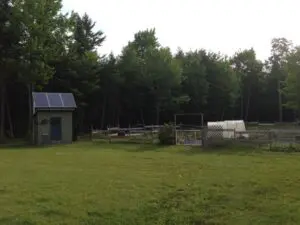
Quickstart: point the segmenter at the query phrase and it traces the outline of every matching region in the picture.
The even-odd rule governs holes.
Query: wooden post
[[[278,77],[277,85],[278,99],[279,118],[279,122],[281,123],[282,121],[282,102],[281,89],[280,85],[281,83]]]

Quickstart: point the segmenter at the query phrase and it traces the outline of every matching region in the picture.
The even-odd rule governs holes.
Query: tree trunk
[[[299,110],[295,110],[293,111],[294,117],[294,122],[295,120],[298,124],[299,120],[298,118],[300,118],[299,115],[300,115],[300,111]]]
[[[225,112],[225,109],[223,107],[220,120],[223,121],[224,116]]]
[[[282,122],[282,100],[280,84],[280,80],[278,79],[277,83],[278,99],[279,115],[279,122]]]
[[[117,122],[119,128],[120,126],[120,109],[118,105],[117,110],[117,116],[116,114],[117,118]]]
[[[104,123],[106,110],[106,105],[107,99],[108,98],[104,97],[102,109],[101,122],[101,129],[105,128],[104,127]]]
[[[33,124],[33,103],[32,94],[33,88],[32,84],[28,84],[27,86],[28,92],[28,127],[27,131],[28,139],[30,142],[31,143],[33,143],[33,136],[32,132]]]
[[[113,109],[111,113],[111,118],[109,118],[109,121],[112,121],[113,127],[118,127],[115,119],[116,113],[115,109]]]
[[[3,83],[0,88],[1,88],[1,92],[0,101],[1,102],[0,109],[0,125],[1,123],[0,130],[0,141],[2,144],[5,140],[5,86]]]
[[[248,119],[249,112],[250,106],[251,92],[251,87],[249,87],[248,92],[247,101],[246,110],[245,117],[245,121],[249,120]]]
[[[9,101],[7,97],[6,99],[6,109],[7,115],[9,126],[9,134],[10,138],[14,138],[14,134],[13,125],[12,121],[10,108],[9,105]]]
[[[140,113],[141,119],[142,124],[145,125],[144,117],[143,110],[144,109],[140,109]]]
[[[81,104],[77,109],[77,134],[82,135],[83,132],[84,134],[83,121],[83,107]]]
[[[93,127],[91,124],[89,127],[89,133],[90,139],[92,142],[93,138]]]
[[[159,122],[160,116],[160,107],[157,103],[156,110],[156,124],[159,125],[159,124],[160,120]]]
[[[244,97],[242,92],[241,97],[241,117],[239,118],[244,119]]]

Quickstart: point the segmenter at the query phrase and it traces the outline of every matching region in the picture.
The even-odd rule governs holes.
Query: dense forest
[[[24,137],[31,132],[30,122],[32,107],[31,91],[62,92],[73,92],[78,106],[76,113],[77,128],[82,132],[92,125],[99,129],[108,126],[125,126],[137,124],[160,124],[173,120],[174,113],[204,113],[204,120],[242,119],[249,121],[271,122],[296,121],[300,115],[300,48],[284,38],[274,38],[270,44],[271,52],[270,57],[265,61],[258,60],[254,49],[247,49],[237,52],[232,57],[200,49],[186,52],[179,49],[174,55],[167,46],[161,46],[153,28],[138,31],[123,49],[120,55],[105,55],[101,53],[101,46],[106,40],[105,33],[95,29],[95,22],[86,14],[81,16],[75,12],[67,14],[62,13],[62,2],[58,0],[0,0],[0,136],[1,142],[7,138]]]

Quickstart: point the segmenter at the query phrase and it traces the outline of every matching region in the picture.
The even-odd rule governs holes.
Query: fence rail
[[[212,129],[207,127],[184,129],[178,125],[175,130],[175,140],[177,145],[194,145],[206,147],[224,146],[228,144],[244,144],[252,146],[267,146],[271,149],[281,148],[284,146],[300,145],[300,128],[270,129],[267,128],[263,129],[249,129],[245,131],[237,131],[233,129],[223,129],[216,127]],[[94,130],[91,132],[90,139],[95,141],[100,140],[104,140],[110,142],[119,142],[142,143],[158,143],[158,133],[161,126],[143,126],[145,127],[129,128],[110,128],[106,130]]]
[[[153,127],[149,127],[147,128],[116,128],[104,130],[93,130],[90,136],[90,139],[94,141],[108,141],[109,143],[116,142],[138,143],[155,143],[157,142],[159,129]]]

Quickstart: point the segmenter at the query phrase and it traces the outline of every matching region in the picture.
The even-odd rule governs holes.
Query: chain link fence
[[[175,129],[175,144],[180,145],[201,146],[204,148],[222,147],[238,145],[244,145],[256,147],[262,147],[274,151],[300,151],[300,128],[265,129],[248,129],[245,131],[237,131],[234,129],[224,129],[220,126],[217,125],[213,127],[194,127],[188,128],[176,127],[179,129]],[[113,130],[97,131],[93,131],[90,136],[90,139],[95,141],[100,140],[111,142],[144,143],[159,143],[158,137],[159,129],[161,127],[147,127],[145,128],[117,129]]]
[[[299,148],[300,152],[300,129],[289,129],[291,130],[284,129],[280,129],[276,130],[272,129],[268,130],[249,130],[241,132],[236,131],[231,129],[222,129],[216,128],[212,129],[204,128],[202,131],[202,143],[203,147],[209,147],[224,146],[233,144],[245,144],[251,146],[266,147],[272,150],[282,150],[292,148],[292,149]]]

